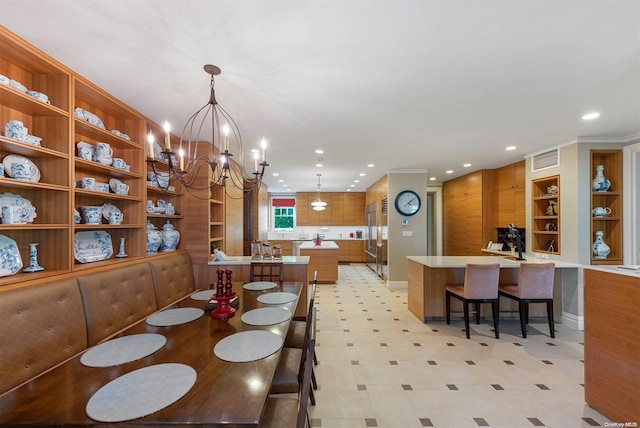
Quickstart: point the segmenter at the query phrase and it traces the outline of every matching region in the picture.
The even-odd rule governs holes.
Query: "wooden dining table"
[[[241,320],[242,313],[265,306],[256,299],[262,294],[277,291],[295,293],[299,298],[303,282],[286,282],[276,288],[258,291],[244,290],[240,282],[233,287],[240,297],[235,316],[227,320],[213,319],[208,311],[196,320],[175,326],[159,327],[148,325],[144,318],[115,337],[145,333],[155,333],[165,336],[167,341],[161,349],[142,359],[110,367],[87,367],[80,362],[80,355],[24,385],[0,397],[0,426],[40,425],[45,426],[99,426],[103,424],[88,417],[85,409],[90,398],[102,387],[117,378],[138,369],[164,363],[180,363],[192,367],[197,373],[195,384],[182,398],[165,408],[147,416],[118,423],[118,425],[154,426],[205,425],[209,427],[252,427],[258,425],[268,397],[271,384],[280,356],[281,350],[265,358],[248,362],[226,362],[214,355],[214,346],[223,339],[235,333],[253,330],[266,330],[280,335],[284,339],[291,320],[268,326],[248,325]],[[204,308],[205,301],[193,299],[187,296],[169,308]],[[294,312],[298,300],[278,306]]]

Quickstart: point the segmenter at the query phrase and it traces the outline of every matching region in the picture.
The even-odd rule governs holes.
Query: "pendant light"
[[[320,178],[322,174],[318,173],[317,175],[318,179],[317,190],[317,198],[311,203],[312,209],[316,211],[320,211],[325,210],[327,203],[321,200],[320,197],[321,184],[320,183]]]

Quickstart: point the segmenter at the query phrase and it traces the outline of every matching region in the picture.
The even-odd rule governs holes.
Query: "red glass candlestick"
[[[232,290],[232,284],[231,280],[232,270],[226,270],[226,272],[222,270],[217,270],[218,280],[215,298],[216,298],[218,304],[216,309],[211,312],[211,316],[216,319],[227,319],[233,317],[235,314],[235,309],[230,306],[230,300],[237,295]],[[226,285],[223,281],[223,274],[226,273]]]

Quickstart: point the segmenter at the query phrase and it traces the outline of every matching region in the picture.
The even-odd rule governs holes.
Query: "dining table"
[[[242,283],[233,283],[233,289],[238,295],[235,315],[228,319],[217,319],[211,316],[211,311],[204,311],[199,317],[197,309],[203,309],[208,300],[196,300],[194,293],[138,322],[111,338],[0,397],[0,426],[100,426],[109,422],[122,426],[162,426],[253,427],[258,426],[265,407],[284,341],[292,317],[278,310],[283,309],[293,315],[303,286],[303,282],[285,282],[269,288],[245,289]],[[103,364],[103,359],[122,358],[126,351],[114,352],[108,345],[127,345],[127,339],[149,338],[152,354],[127,362],[117,362],[113,365]],[[140,408],[164,400],[176,400],[144,416],[131,419],[121,407]],[[132,391],[124,404],[108,396],[109,389],[125,387]],[[250,337],[251,342],[238,347],[240,362],[223,354],[235,351],[233,338]],[[263,335],[274,347],[268,356],[255,355]],[[87,413],[106,403],[116,407],[106,410],[106,420]],[[140,381],[135,375],[154,370],[157,384]],[[271,293],[291,297],[287,299],[276,299],[276,305],[260,297]],[[191,318],[171,326],[170,313]],[[187,383],[173,387],[172,382],[172,369],[179,369],[176,377]],[[267,321],[261,324],[258,310],[263,308]],[[144,353],[142,347],[129,345],[129,351]],[[98,363],[88,366],[87,361],[95,358]],[[166,398],[176,393],[177,398]]]

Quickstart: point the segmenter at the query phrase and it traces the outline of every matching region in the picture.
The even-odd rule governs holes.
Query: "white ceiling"
[[[520,160],[526,154],[586,137],[623,141],[638,137],[640,130],[640,1],[593,0],[387,1],[42,0],[0,0],[0,23],[160,124],[167,118],[180,131],[189,116],[208,101],[209,79],[202,66],[210,62],[223,69],[216,81],[217,98],[240,126],[245,146],[256,146],[263,135],[269,142],[269,191],[285,190],[271,174],[276,171],[292,190],[315,191],[318,171],[322,173],[322,190],[342,191],[359,178],[354,190],[363,191],[390,169],[428,170],[438,183],[479,168],[493,168]],[[581,120],[582,114],[598,110],[602,117],[589,123]],[[316,148],[324,149],[323,168],[316,168]],[[510,144],[518,147],[513,152],[504,151]]]

